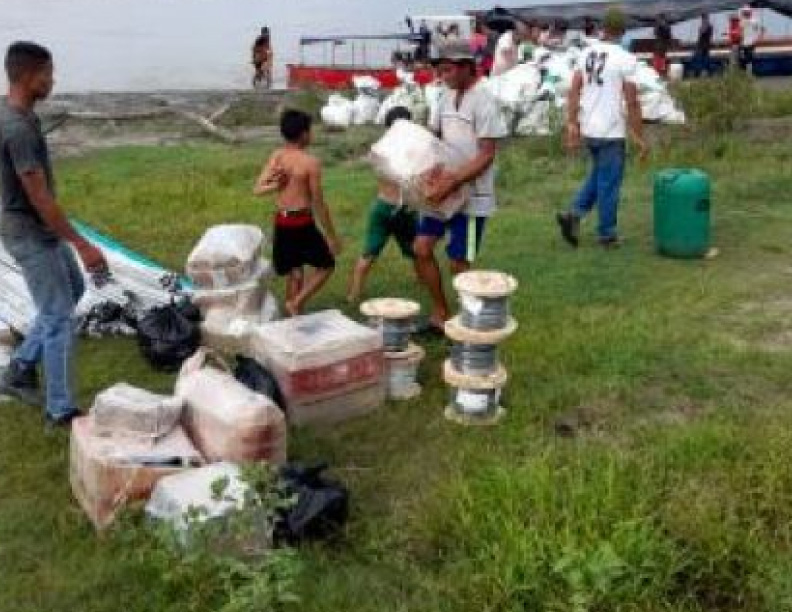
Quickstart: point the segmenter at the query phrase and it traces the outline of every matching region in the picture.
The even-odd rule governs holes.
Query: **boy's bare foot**
[[[297,300],[287,300],[284,305],[284,307],[289,317],[294,317],[299,316],[300,312],[300,306]]]

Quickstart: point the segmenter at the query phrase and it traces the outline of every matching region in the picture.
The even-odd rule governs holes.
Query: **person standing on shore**
[[[660,14],[654,30],[655,40],[655,50],[653,60],[653,66],[658,73],[664,78],[668,75],[668,52],[670,51],[672,43],[672,29],[665,14]]]
[[[42,405],[37,368],[42,361],[46,378],[46,420],[52,425],[67,425],[79,413],[72,393],[70,377],[75,326],[74,311],[84,292],[83,276],[70,245],[74,248],[88,271],[95,274],[106,273],[108,268],[103,254],[75,231],[56,199],[54,177],[47,145],[34,106],[49,96],[54,85],[52,56],[48,50],[34,43],[18,41],[9,47],[5,60],[5,68],[10,85],[7,98],[0,105],[0,171],[2,178],[2,211],[0,215],[0,240],[19,266],[38,313],[28,334],[12,356],[9,368],[0,375],[0,392],[32,405]]]
[[[437,244],[448,234],[447,253],[452,274],[457,274],[469,270],[477,256],[487,220],[496,211],[497,205],[494,191],[495,175],[494,165],[500,140],[508,136],[508,130],[495,99],[478,79],[475,58],[467,42],[461,41],[441,48],[439,69],[446,86],[436,112],[431,117],[429,128],[449,145],[464,155],[466,163],[452,171],[442,171],[427,187],[427,200],[436,206],[465,185],[470,185],[472,192],[467,206],[447,221],[428,215],[423,215],[419,222],[414,248],[418,275],[430,294],[433,306],[430,322],[433,329],[440,330],[449,316],[449,308],[435,251]]]
[[[742,33],[739,54],[739,64],[741,69],[747,72],[753,72],[756,47],[760,40],[763,34],[763,29],[759,20],[753,7],[749,4],[740,9],[740,28]]]
[[[713,39],[714,31],[709,15],[705,14],[701,18],[693,61],[693,69],[696,77],[700,77],[703,72],[706,72],[708,76],[712,75],[711,51]]]
[[[590,175],[572,203],[570,210],[557,216],[562,236],[571,246],[578,247],[580,222],[597,204],[599,215],[599,244],[606,248],[618,246],[617,215],[626,157],[626,139],[629,130],[643,160],[649,151],[643,137],[641,109],[636,85],[633,81],[637,67],[637,59],[618,44],[625,30],[625,17],[621,11],[610,10],[604,20],[603,40],[588,47],[581,57],[578,69],[574,75],[568,103],[567,146],[574,151],[578,150],[584,140],[591,155],[592,165]]]
[[[263,27],[260,34],[255,41],[252,50],[252,61],[254,68],[253,86],[255,90],[263,85],[268,89],[272,87],[272,79],[273,57],[269,27]]]

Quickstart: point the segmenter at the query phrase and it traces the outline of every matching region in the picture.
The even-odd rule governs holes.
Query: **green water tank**
[[[701,171],[693,169],[667,169],[656,174],[654,185],[654,226],[656,246],[659,253],[665,256],[677,258],[700,258],[705,256],[710,248],[711,222],[711,183],[708,175]]]

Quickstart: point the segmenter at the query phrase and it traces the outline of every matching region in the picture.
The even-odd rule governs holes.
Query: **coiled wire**
[[[382,319],[380,326],[382,331],[384,348],[385,352],[397,353],[406,351],[409,346],[410,336],[413,329],[413,323],[411,319]]]
[[[451,404],[453,408],[458,414],[470,417],[476,417],[483,418],[497,413],[499,406],[501,395],[501,389],[478,390],[451,388]]]
[[[388,370],[387,381],[388,396],[393,399],[400,399],[407,398],[415,394],[417,386],[418,370],[420,365],[420,361],[410,360],[397,360],[389,362],[387,370]]]
[[[508,324],[510,313],[508,297],[489,298],[466,295],[460,295],[460,322],[465,328],[481,331],[503,330]]]
[[[498,354],[498,347],[495,345],[478,345],[466,343],[453,343],[451,350],[451,361],[455,369],[461,374],[473,376],[487,376],[493,374],[497,371],[499,363]]]

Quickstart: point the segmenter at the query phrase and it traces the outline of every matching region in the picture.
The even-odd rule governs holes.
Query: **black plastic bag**
[[[272,373],[256,361],[252,359],[242,356],[237,356],[234,374],[236,379],[250,389],[267,397],[277,404],[280,409],[286,414],[286,403],[280,388],[278,382]]]
[[[328,539],[337,534],[347,522],[349,514],[349,493],[346,487],[339,482],[322,476],[327,468],[327,464],[322,464],[311,467],[305,467],[299,464],[287,464],[281,468],[280,473],[286,494],[294,496],[296,500],[295,505],[283,513],[276,525],[275,534],[276,541],[284,544],[295,545],[304,542]]]
[[[184,300],[151,309],[140,318],[137,325],[138,341],[142,354],[154,368],[167,372],[175,372],[181,367],[182,363],[196,351],[200,344],[200,312],[189,300]]]

